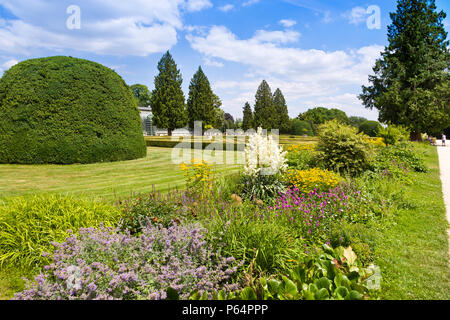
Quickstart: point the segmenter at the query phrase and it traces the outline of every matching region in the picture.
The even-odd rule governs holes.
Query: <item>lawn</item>
[[[396,213],[392,222],[385,226],[378,241],[376,253],[377,259],[376,264],[380,266],[382,271],[382,299],[409,300],[450,299],[450,282],[447,230],[448,224],[446,218],[439,169],[438,155],[435,148],[419,146],[425,150],[427,164],[430,169],[429,173],[413,173],[413,185],[399,186],[404,188],[404,208],[400,208]]]
[[[127,197],[132,192],[150,192],[154,185],[157,190],[162,192],[167,191],[169,187],[173,188],[183,186],[185,179],[179,165],[172,163],[171,159],[172,149],[150,147],[145,158],[136,160],[110,163],[102,163],[83,165],[0,165],[0,198],[32,194],[51,193],[71,194],[102,198],[112,200],[117,197]],[[214,167],[218,174],[225,171],[230,171],[238,167],[235,165],[218,165]],[[219,152],[218,155],[225,155],[227,152]]]

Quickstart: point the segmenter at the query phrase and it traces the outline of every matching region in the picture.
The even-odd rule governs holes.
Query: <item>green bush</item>
[[[75,233],[81,228],[98,226],[102,223],[107,227],[116,225],[119,217],[119,211],[110,205],[99,202],[63,196],[53,195],[49,196],[35,196],[27,198],[21,197],[6,199],[0,206],[0,265],[5,264],[19,266],[25,269],[32,269],[42,267],[51,261],[51,256],[54,250],[53,242],[63,242],[69,235],[68,229]],[[44,257],[42,253],[49,253],[50,256]]]
[[[357,129],[340,123],[336,121],[331,121],[320,126],[319,141],[316,149],[319,153],[318,158],[322,165],[327,169],[333,170],[344,175],[356,176],[368,168],[371,162],[373,153],[373,148],[366,138],[363,134],[357,134]]]
[[[112,70],[91,61],[60,56],[28,60],[16,65],[6,72],[0,80],[0,163],[40,164],[45,163],[62,164],[103,162],[127,160],[141,158],[147,154],[139,114],[133,94],[122,78]]]
[[[408,131],[407,129],[400,126],[393,125],[389,125],[389,126],[385,128],[381,128],[380,132],[379,133],[380,137],[382,137],[386,145],[394,145],[399,142],[406,141],[408,141],[409,135]]]
[[[312,136],[314,135],[313,130],[313,129],[310,122],[297,119],[293,119],[292,121],[291,132],[294,136],[304,136],[302,135]]]
[[[379,122],[375,121],[366,121],[362,123],[361,123],[359,127],[359,131],[360,133],[362,132],[367,135],[371,137],[376,137],[379,135],[380,131],[382,128]]]
[[[157,225],[161,225],[164,227],[168,227],[176,223],[180,224],[182,220],[184,222],[189,216],[192,216],[188,210],[184,208],[182,201],[182,193],[175,191],[169,191],[168,195],[162,195],[159,193],[153,192],[145,195],[141,195],[122,201],[119,206],[121,213],[121,217],[119,223],[119,227],[124,233],[127,229],[133,236],[141,233],[142,229],[150,224]]]

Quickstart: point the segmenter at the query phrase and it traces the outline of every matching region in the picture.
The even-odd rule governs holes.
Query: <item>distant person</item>
[[[442,134],[442,145],[445,146],[446,146],[446,135],[444,134]]]

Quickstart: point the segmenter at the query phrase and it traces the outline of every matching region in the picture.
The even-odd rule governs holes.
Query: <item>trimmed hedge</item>
[[[45,163],[62,164],[106,162],[136,159],[146,156],[146,148],[139,113],[133,94],[122,78],[112,70],[91,61],[69,57],[59,56],[28,60],[20,63],[8,70],[0,80],[0,163],[41,164]]]
[[[174,148],[176,147],[179,148],[185,148],[188,146],[184,145],[179,145],[184,142],[182,140],[178,141],[164,140],[145,140],[148,147]],[[203,141],[203,142],[198,143],[202,145],[202,150],[206,149],[209,146],[219,148],[221,144],[220,142]],[[234,151],[243,150],[245,149],[245,145],[239,144],[239,145],[235,143],[234,146]],[[223,151],[227,151],[227,145],[228,144],[224,143],[222,145]],[[191,142],[190,145],[193,150],[195,146],[194,142]]]

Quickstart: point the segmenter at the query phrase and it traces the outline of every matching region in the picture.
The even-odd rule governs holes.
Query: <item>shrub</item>
[[[341,124],[335,121],[332,121],[320,126],[319,142],[316,149],[320,152],[319,158],[324,167],[327,169],[333,170],[342,174],[347,174],[351,176],[355,176],[369,168],[373,153],[373,148],[367,141],[363,134],[357,134],[356,128]]]
[[[391,125],[389,125],[389,126],[385,128],[381,128],[379,135],[384,139],[384,143],[387,145],[394,145],[398,143],[404,141],[408,141],[409,137],[409,134],[407,129],[401,126]]]
[[[291,134],[295,136],[304,136],[302,135],[313,136],[314,134],[313,129],[310,122],[297,119],[293,119],[292,121],[291,130]]]
[[[142,127],[135,99],[130,89],[121,77],[112,70],[91,61],[61,56],[28,60],[14,66],[6,72],[0,80],[0,163],[40,164],[45,163],[63,164],[103,162],[135,159],[146,156],[146,146],[144,141]]]
[[[304,170],[308,169],[313,166],[314,166],[315,162],[315,144],[305,144],[303,145],[292,145],[287,148],[287,153],[286,157],[288,166],[300,170]]]
[[[72,235],[63,243],[57,245],[53,263],[46,267],[46,272],[36,277],[35,283],[30,283],[27,290],[15,295],[15,299],[21,300],[34,299],[57,300],[83,300],[92,299],[105,300],[112,299],[135,300],[158,300],[167,298],[166,292],[169,287],[175,290],[183,299],[187,299],[190,293],[195,290],[213,291],[222,289],[231,290],[239,289],[237,285],[227,285],[238,267],[232,257],[225,258],[212,251],[211,247],[205,241],[206,230],[196,225],[190,226],[174,226],[169,229],[151,226],[144,228],[142,235],[138,238],[109,229],[102,228],[98,230],[91,228],[81,230],[79,237]]]
[[[359,129],[360,134],[362,132],[367,135],[371,137],[376,137],[379,135],[380,131],[382,128],[379,122],[375,121],[369,121],[369,120],[360,124]]]
[[[0,207],[0,264],[5,263],[31,269],[41,267],[50,261],[54,248],[51,243],[63,241],[68,235],[68,230],[77,231],[81,228],[98,226],[102,223],[106,226],[115,226],[119,217],[119,211],[112,206],[99,202],[68,197],[52,195],[50,196],[35,196],[28,198],[23,197],[7,199]],[[51,255],[43,258],[42,253],[49,253]]]
[[[135,196],[125,200],[122,200],[117,204],[121,211],[121,216],[118,226],[123,231],[127,231],[134,235],[140,234],[143,228],[149,224],[160,225],[167,227],[189,221],[193,214],[187,206],[186,195],[182,192],[175,190],[169,190],[167,196],[155,191],[148,194]]]
[[[341,177],[337,174],[331,171],[319,169],[320,168],[315,168],[307,170],[289,170],[285,177],[287,184],[293,188],[297,187],[297,188],[306,193],[316,190],[321,191],[328,191],[334,188],[340,183]]]

